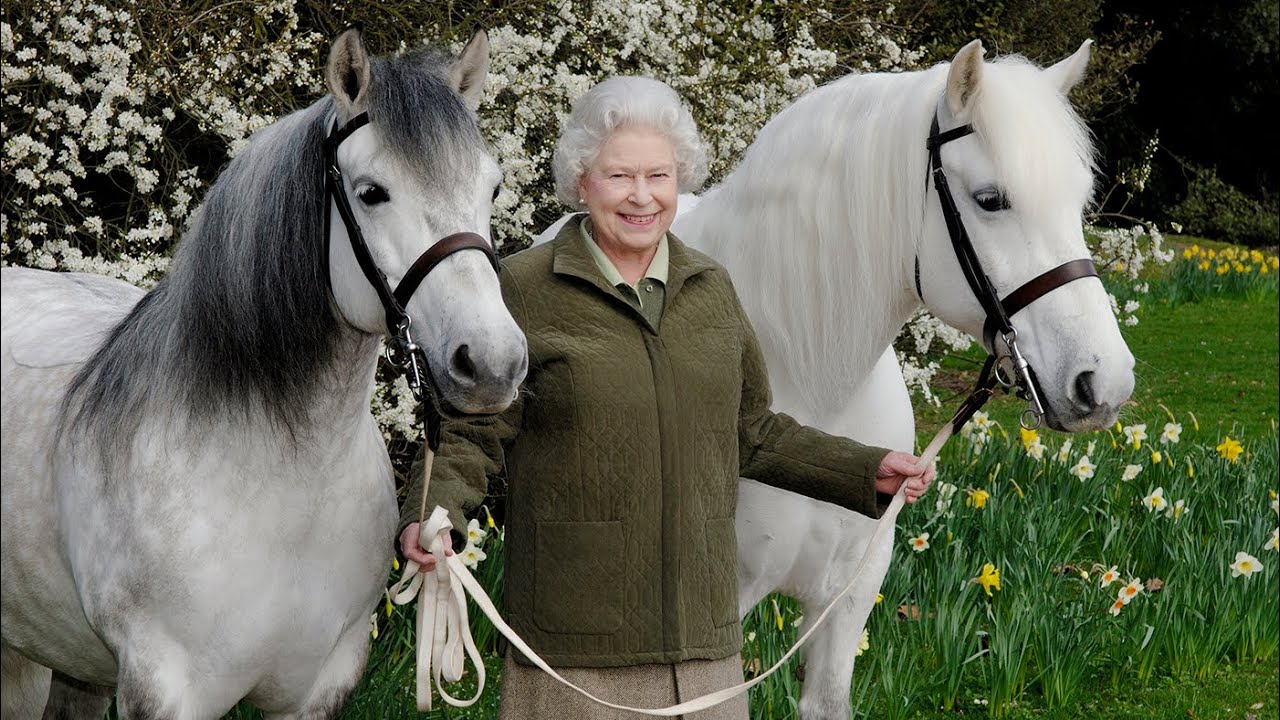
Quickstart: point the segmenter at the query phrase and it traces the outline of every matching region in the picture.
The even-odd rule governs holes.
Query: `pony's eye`
[[[1007,196],[1000,190],[993,188],[985,188],[974,193],[973,196],[974,201],[985,211],[990,212],[996,212],[1011,209]]]
[[[367,206],[374,206],[389,201],[389,196],[385,189],[378,185],[370,185],[358,190],[357,194],[361,202]]]

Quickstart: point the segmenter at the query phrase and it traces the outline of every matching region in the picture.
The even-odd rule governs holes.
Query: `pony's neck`
[[[924,142],[938,83],[906,81],[908,76],[924,79],[928,72],[905,75],[851,76],[816,90],[779,114],[763,129],[737,169],[677,222],[676,233],[721,262],[729,271],[756,330],[772,374],[788,380],[811,411],[820,414],[834,410],[858,386],[919,304],[914,288],[913,263],[922,228],[925,173]]]

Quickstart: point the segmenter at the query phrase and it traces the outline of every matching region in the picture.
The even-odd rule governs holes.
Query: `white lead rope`
[[[483,692],[486,675],[485,666],[470,634],[465,592],[469,594],[498,630],[535,665],[578,693],[604,706],[654,716],[668,717],[700,711],[736,697],[767,678],[791,658],[813,634],[832,610],[850,591],[871,562],[873,549],[880,546],[887,532],[890,547],[897,517],[905,502],[905,481],[883,514],[855,574],[800,639],[768,670],[749,681],[665,708],[650,709],[630,707],[603,700],[565,679],[532,650],[503,619],[487,594],[457,555],[445,555],[444,550],[451,542],[449,532],[452,528],[445,509],[437,506],[428,520],[420,525],[420,545],[434,554],[438,560],[435,570],[425,575],[419,573],[419,563],[408,561],[403,577],[389,590],[393,602],[401,605],[419,599],[416,619],[417,651],[417,707],[420,712],[432,709],[432,681],[444,702],[463,708],[474,703]],[[459,701],[446,692],[441,681],[456,682],[464,673],[464,649],[477,671],[477,686],[474,697]],[[952,423],[947,423],[934,437],[916,465],[923,474],[952,433]],[[878,559],[876,570],[883,576],[892,553]],[[429,480],[433,453],[427,448],[425,470]],[[424,479],[423,508],[426,493]]]

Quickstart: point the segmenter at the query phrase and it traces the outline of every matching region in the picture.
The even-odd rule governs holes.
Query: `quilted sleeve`
[[[799,423],[788,415],[771,411],[771,395],[766,366],[754,331],[739,305],[742,330],[742,393],[739,416],[739,474],[766,484],[838,505],[873,518],[879,518],[887,507],[887,498],[882,502],[878,499],[874,484],[878,465],[890,450],[860,444],[850,439],[832,435]]]

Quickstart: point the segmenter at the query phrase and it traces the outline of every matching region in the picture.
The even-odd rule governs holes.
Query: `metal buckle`
[[[385,357],[390,364],[406,373],[406,378],[410,389],[416,399],[422,400],[422,389],[424,385],[419,357],[422,351],[413,339],[410,330],[411,318],[406,315],[397,327],[395,335],[385,348]]]
[[[1014,388],[1014,394],[1028,403],[1028,407],[1019,416],[1020,425],[1027,430],[1037,429],[1043,421],[1044,408],[1032,381],[1029,364],[1017,346],[1017,330],[1011,328],[1008,332],[1000,334],[1008,353],[998,356],[995,371],[997,380],[1006,388]]]

